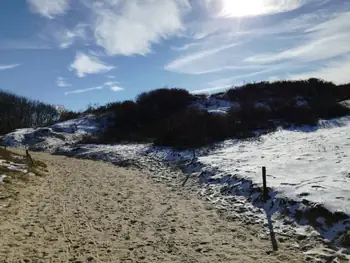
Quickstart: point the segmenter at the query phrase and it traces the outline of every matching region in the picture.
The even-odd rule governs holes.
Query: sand
[[[153,262],[279,262],[303,262],[303,253],[296,248],[292,241],[285,240],[279,244],[279,251],[273,253],[270,240],[262,237],[263,229],[256,225],[248,226],[238,220],[225,220],[215,208],[180,186],[172,187],[153,181],[146,171],[120,168],[100,161],[81,160],[59,156],[54,156],[44,153],[35,153],[32,157],[48,163],[49,174],[44,177],[38,177],[26,187],[21,189],[17,199],[11,206],[0,212],[0,262]]]

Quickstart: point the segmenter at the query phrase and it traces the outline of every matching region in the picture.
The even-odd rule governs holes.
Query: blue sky
[[[83,109],[89,103],[104,104],[111,101],[132,99],[141,92],[166,86],[185,88],[192,92],[214,92],[250,81],[319,77],[339,84],[350,82],[350,1],[341,0],[98,0],[1,0],[0,8],[0,88],[35,99],[76,110]]]

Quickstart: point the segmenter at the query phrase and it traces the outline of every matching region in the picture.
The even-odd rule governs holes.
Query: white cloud
[[[120,83],[116,81],[107,81],[109,82],[105,82],[104,85],[107,86],[112,86]]]
[[[116,86],[112,86],[111,88],[110,86],[110,90],[114,91],[115,92],[123,91],[124,89],[124,88]]]
[[[350,30],[350,13],[349,8],[337,6],[327,9],[321,4],[327,1],[320,2],[312,0],[300,1],[300,4],[312,3],[314,8],[311,12],[303,10],[291,13],[286,16],[257,17],[248,19],[244,18],[210,16],[205,19],[190,23],[187,32],[188,41],[180,46],[171,49],[180,55],[165,66],[165,69],[175,72],[195,75],[202,74],[216,73],[226,71],[220,80],[210,84],[213,88],[231,85],[236,81],[247,81],[268,79],[272,71],[274,76],[292,76],[299,72],[307,71],[307,75],[324,76],[336,82],[344,82],[347,78],[341,65],[332,63],[325,63],[325,61],[341,58],[350,53]],[[224,47],[231,43],[239,43],[239,45],[220,50],[220,47]],[[320,64],[325,66],[319,71],[311,71],[310,69],[319,68]],[[338,69],[339,74],[335,74],[334,68]],[[330,74],[325,74],[329,66]],[[220,12],[214,8],[215,13]],[[230,77],[226,77],[229,72]]]
[[[22,64],[16,64],[2,65],[0,63],[0,70],[4,70],[11,69],[15,68],[21,65]]]
[[[69,7],[69,1],[67,0],[26,0],[29,4],[31,9],[34,13],[38,13],[43,16],[52,20],[55,16],[64,14]]]
[[[296,59],[307,62],[328,59],[343,55],[350,51],[350,46],[347,44],[350,43],[350,32],[348,29],[350,26],[350,12],[339,13],[338,16],[319,25],[310,28],[305,32],[306,36],[306,40],[302,43],[292,48],[279,52],[274,52],[252,56],[244,60],[245,62],[252,63],[272,63],[285,60]]]
[[[292,76],[292,79],[306,79],[315,77],[318,78],[324,79],[328,81],[331,81],[337,84],[342,84],[349,83],[350,81],[350,76],[349,72],[350,66],[350,56],[345,57],[345,58],[327,63],[322,67],[316,70]]]
[[[112,75],[106,75],[107,78],[111,79],[115,79],[116,77]]]
[[[79,52],[78,52],[76,56],[75,61],[70,65],[69,70],[75,70],[78,77],[83,77],[87,74],[105,73],[115,68],[114,66],[107,65],[96,57],[92,56],[89,56],[83,53]]]
[[[159,43],[162,39],[166,39],[172,36],[176,35],[184,29],[182,21],[182,13],[189,8],[188,0],[164,0],[160,1],[150,0],[146,1],[142,0],[129,0],[127,1],[115,1],[109,2],[109,5],[105,3],[95,4],[94,9],[96,19],[94,27],[94,32],[97,44],[105,49],[108,54],[113,55],[131,55],[136,54],[145,55],[151,51],[151,45],[155,43]]]
[[[237,17],[254,16],[261,15],[274,14],[293,10],[299,7],[307,1],[303,0],[283,0],[285,1],[277,0],[223,0],[219,1],[215,0],[205,0],[207,7],[211,9],[218,10],[220,16],[231,17]]]
[[[78,94],[87,92],[97,90],[102,90],[103,88],[102,86],[98,86],[98,87],[89,88],[85,89],[81,89],[70,91],[64,93],[65,95]]]
[[[57,86],[60,87],[71,87],[72,85],[66,81],[66,79],[62,77],[58,77],[56,81]]]

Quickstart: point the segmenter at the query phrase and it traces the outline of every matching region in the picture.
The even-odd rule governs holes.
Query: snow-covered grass
[[[46,168],[46,165],[41,162],[33,160],[33,164],[25,155],[25,151],[23,149],[23,155],[22,155],[0,148],[0,165],[1,183],[4,183],[4,179],[9,180],[19,178],[26,178],[26,176],[40,175],[44,173],[39,170]]]
[[[78,119],[74,119],[52,125],[52,126],[33,129],[32,128],[26,129],[19,129],[3,137],[3,143],[8,146],[25,146],[35,150],[40,150],[52,152],[58,147],[66,145],[71,145],[76,143],[83,139],[87,135],[93,135],[104,129],[107,124],[108,118],[106,117],[98,118],[93,115],[87,115]]]
[[[0,213],[3,213],[2,209],[10,206],[12,201],[16,198],[22,188],[26,186],[29,181],[36,176],[41,176],[45,175],[47,171],[45,164],[39,161],[35,160],[32,162],[24,156],[25,151],[23,149],[23,155],[19,154],[0,148]]]
[[[268,186],[274,188],[281,194],[296,200],[306,199],[312,202],[324,204],[331,212],[340,211],[350,214],[350,192],[348,188],[350,181],[350,163],[347,159],[350,155],[350,121],[345,126],[334,128],[322,128],[312,132],[280,130],[271,134],[261,136],[258,140],[236,141],[226,141],[216,150],[205,156],[199,157],[198,161],[205,166],[220,170],[221,176],[216,175],[216,180],[223,179],[228,176],[233,176],[250,180],[257,184],[262,185],[261,167],[266,165],[268,173]],[[342,119],[344,123],[348,119]]]

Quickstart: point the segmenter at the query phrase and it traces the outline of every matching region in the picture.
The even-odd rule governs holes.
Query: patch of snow
[[[296,102],[296,106],[299,107],[308,107],[309,105],[307,101],[303,99],[298,99]]]
[[[214,97],[210,97],[204,100],[200,100],[195,103],[191,105],[191,107],[217,114],[226,114],[231,108],[232,107],[237,108],[241,107],[239,103],[233,103],[229,101],[221,99],[218,99]]]
[[[255,103],[254,107],[257,108],[264,109],[268,111],[272,110],[271,109],[270,106],[265,103],[261,102],[256,102],[258,103]]]
[[[86,135],[92,135],[103,130],[106,126],[108,121],[108,117],[100,117],[99,119],[93,115],[88,115],[81,118],[58,123],[49,127],[43,127],[35,129],[20,129],[4,136],[3,140],[5,145],[10,146],[27,146],[34,150],[42,150],[50,152],[54,151],[57,148],[64,145],[70,145],[78,142]]]
[[[348,108],[350,108],[350,100],[347,100],[339,102],[339,104]]]
[[[83,132],[90,134],[92,134],[98,131],[99,129],[99,124],[97,120],[96,121],[96,116],[92,115],[87,115],[77,119],[74,119],[52,125],[51,128],[53,131],[58,132],[70,133]]]
[[[4,180],[7,176],[8,175],[3,175],[5,174],[1,175],[0,176],[0,184],[3,184]]]
[[[31,135],[35,130],[31,128],[27,128],[29,129],[19,129],[12,133],[8,134],[3,137],[3,141],[4,145],[11,146],[19,146],[23,145],[23,142],[27,136]]]

